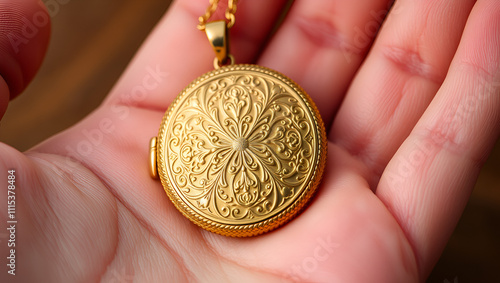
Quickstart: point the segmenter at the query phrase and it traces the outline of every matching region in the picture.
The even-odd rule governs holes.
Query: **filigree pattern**
[[[303,102],[284,85],[273,79],[249,74],[233,74],[205,82],[184,97],[179,111],[171,113],[169,131],[166,135],[166,154],[171,172],[171,178],[182,198],[207,216],[213,219],[221,218],[239,223],[248,223],[275,214],[295,200],[308,181],[315,161],[314,152],[318,139],[311,116]]]

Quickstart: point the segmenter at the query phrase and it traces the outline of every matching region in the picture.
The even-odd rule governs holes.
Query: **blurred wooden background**
[[[53,16],[53,34],[50,49],[41,71],[25,93],[10,104],[6,115],[0,125],[0,140],[21,150],[26,150],[46,138],[74,124],[91,111],[103,100],[142,42],[168,7],[170,0],[150,0],[146,1],[130,0],[94,0],[78,1],[74,0],[62,5],[59,12]],[[475,190],[463,216],[444,253],[430,277],[428,282],[500,282],[498,271],[500,264],[500,145],[498,142],[494,153],[482,171]]]

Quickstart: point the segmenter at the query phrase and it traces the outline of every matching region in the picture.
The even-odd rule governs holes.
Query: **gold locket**
[[[182,91],[166,111],[158,135],[151,140],[150,151],[150,169],[153,177],[159,176],[167,194],[175,206],[183,215],[202,228],[222,235],[238,237],[255,236],[277,228],[294,218],[305,206],[313,195],[321,180],[326,160],[327,145],[324,125],[315,104],[302,88],[290,79],[276,71],[256,65],[234,64],[234,58],[228,53],[228,23],[224,21],[205,23],[211,13],[199,19],[217,55],[214,62],[215,70],[200,76]],[[234,24],[235,5],[232,13],[228,12]],[[229,66],[220,66],[221,62],[230,62]]]

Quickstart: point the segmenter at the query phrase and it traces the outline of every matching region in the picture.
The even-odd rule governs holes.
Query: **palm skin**
[[[480,167],[499,134],[500,114],[499,81],[500,5],[495,1],[463,1],[459,4],[436,1],[418,4],[402,1],[396,5],[371,47],[372,34],[364,33],[370,43],[357,44],[358,28],[374,24],[373,11],[385,11],[388,1],[297,1],[280,29],[265,47],[261,47],[285,1],[241,1],[237,15],[237,25],[231,30],[233,51],[239,63],[255,62],[288,74],[305,88],[317,104],[328,128],[329,142],[327,164],[323,181],[309,207],[293,221],[278,230],[258,237],[241,239],[224,237],[202,230],[181,215],[169,201],[159,181],[150,179],[147,166],[148,140],[156,134],[165,110],[176,95],[192,80],[210,69],[213,56],[204,35],[195,29],[196,17],[203,13],[207,3],[201,0],[176,2],[145,44],[102,106],[80,123],[25,153],[0,144],[0,174],[5,177],[8,169],[15,169],[17,178],[18,262],[16,282],[112,282],[132,280],[139,282],[257,282],[307,281],[312,282],[411,282],[424,280],[439,256],[467,200]],[[459,110],[473,97],[475,102],[471,111]],[[2,283],[14,279],[3,273]],[[410,47],[416,42],[420,46],[416,51]]]

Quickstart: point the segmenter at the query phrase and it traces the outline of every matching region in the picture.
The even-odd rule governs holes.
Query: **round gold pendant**
[[[223,235],[241,237],[258,235],[279,227],[296,216],[312,197],[321,180],[326,160],[327,144],[324,126],[316,107],[309,96],[292,80],[275,71],[255,65],[229,65],[203,75],[190,84],[175,100],[166,112],[157,138],[153,142],[152,165],[154,174],[156,169],[167,194],[177,209],[194,223],[207,230]]]

